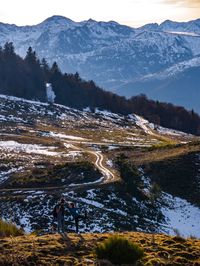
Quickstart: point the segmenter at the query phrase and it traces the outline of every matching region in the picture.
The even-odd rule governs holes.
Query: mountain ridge
[[[14,23],[0,22],[0,24],[8,25],[13,26],[22,27],[26,27],[30,26],[31,27],[39,25],[45,22],[51,21],[55,21],[62,20],[67,22],[71,22],[79,24],[79,23],[81,24],[84,22],[99,22],[108,23],[113,22],[116,24],[122,25],[120,23],[113,20],[107,21],[98,21],[91,18],[90,18],[87,20],[85,20],[77,22],[63,15],[53,15],[35,24],[28,25],[24,25],[18,26],[18,25]],[[159,23],[153,22],[155,23],[148,23],[144,25],[137,27],[133,27],[128,25],[124,25],[125,26],[135,29],[139,29],[146,26],[153,25],[156,27],[159,26],[163,27],[161,26],[168,24],[174,25],[172,24],[181,25],[186,25],[194,23],[198,25],[199,23],[200,25],[200,18],[195,18],[197,19],[194,19],[186,21],[176,21],[167,19]]]

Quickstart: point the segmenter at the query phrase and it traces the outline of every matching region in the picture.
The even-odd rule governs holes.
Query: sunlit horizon
[[[17,26],[35,25],[54,15],[58,15],[66,17],[74,21],[79,22],[84,20],[93,19],[97,21],[115,21],[119,23],[133,27],[139,27],[149,23],[157,23],[159,24],[168,19],[173,21],[184,22],[200,18],[200,0],[122,0],[66,0],[56,0],[58,1],[49,0],[35,1],[34,3],[30,1],[28,5],[26,0],[12,0],[8,1],[1,2],[0,18],[0,22],[19,25]]]

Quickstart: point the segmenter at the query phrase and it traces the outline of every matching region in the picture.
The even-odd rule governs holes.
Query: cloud
[[[200,7],[200,0],[161,0],[161,2],[168,4],[180,6],[187,7]]]

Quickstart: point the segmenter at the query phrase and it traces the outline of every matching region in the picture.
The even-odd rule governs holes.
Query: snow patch
[[[85,107],[87,108],[83,108],[84,113],[85,112],[89,112],[90,113],[91,111],[90,107]]]
[[[12,101],[14,101],[28,103],[36,105],[48,106],[50,104],[46,103],[37,101],[29,100],[22,98],[12,96],[4,95],[0,94],[0,98]]]
[[[195,37],[200,37],[200,35],[196,33],[192,32],[177,31],[167,31],[165,32],[179,35],[183,35]]]
[[[24,167],[19,167],[17,168],[13,168],[7,171],[1,171],[0,174],[0,184],[1,184],[6,181],[9,177],[9,175],[15,172],[18,172],[22,170],[23,168]]]
[[[180,131],[167,128],[162,127],[160,126],[156,126],[156,124],[154,129],[158,132],[158,133],[166,135],[177,136],[189,136],[191,135]]]
[[[73,187],[80,186],[89,185],[101,183],[104,179],[104,176],[102,176],[102,177],[95,181],[91,182],[77,184],[73,183],[70,184],[69,187]]]
[[[84,138],[71,135],[67,135],[60,133],[56,133],[51,131],[49,132],[42,133],[43,136],[46,136],[59,138],[63,139],[62,138],[66,139],[75,140],[87,140]]]
[[[48,151],[53,149],[57,148],[52,146],[50,147],[34,144],[25,144],[19,143],[15,141],[0,141],[0,149],[2,149],[10,152],[14,151],[18,153],[21,152],[38,154],[52,156],[56,156],[60,155],[60,153],[53,151]]]
[[[137,126],[138,126],[142,129],[143,129],[146,134],[150,134],[151,135],[153,134],[150,128],[151,128],[152,124],[150,123],[149,122],[149,121],[135,114],[133,115],[129,115],[129,118],[132,119],[133,119]]]
[[[55,103],[54,102],[56,96],[53,90],[52,85],[51,83],[46,83],[46,89],[47,101],[51,103]]]
[[[178,229],[178,230],[182,236],[187,237],[194,236],[199,238],[200,236],[200,209],[191,204],[187,201],[178,197],[174,197],[169,194],[164,193],[164,200],[170,204],[166,207],[162,207],[162,212],[165,216],[166,217],[167,225],[169,226],[168,233],[174,235],[174,229]]]

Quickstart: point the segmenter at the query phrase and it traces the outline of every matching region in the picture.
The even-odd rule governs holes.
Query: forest
[[[15,49],[12,42],[8,42],[2,47],[0,47],[0,93],[2,94],[42,101],[47,101],[46,90],[46,83],[51,83],[56,96],[55,101],[57,103],[82,110],[84,108],[89,106],[92,112],[97,108],[101,110],[106,110],[124,115],[127,115],[133,113],[140,115],[152,122],[159,125],[197,135],[200,135],[200,116],[192,110],[190,111],[182,107],[173,105],[169,103],[164,103],[148,99],[145,95],[134,96],[129,99],[107,91],[97,86],[93,80],[87,81],[82,79],[78,73],[62,73],[57,63],[55,62],[50,66],[44,58],[40,60],[37,56],[36,52],[30,47],[28,49],[25,57],[23,59],[15,53]]]

